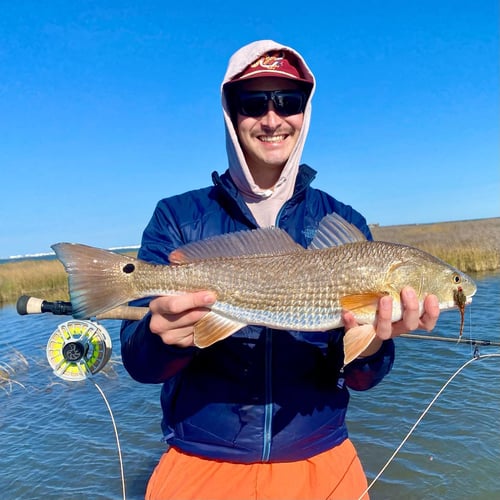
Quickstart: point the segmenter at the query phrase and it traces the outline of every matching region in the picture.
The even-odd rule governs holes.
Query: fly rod
[[[55,315],[72,315],[72,307],[71,302],[59,301],[52,302],[37,298],[23,295],[18,299],[16,307],[18,314],[23,315],[45,313],[49,312]],[[106,319],[129,320],[141,320],[149,310],[147,307],[137,307],[122,305],[109,310],[96,316],[96,320]],[[424,340],[459,343],[476,346],[500,346],[500,342],[498,342],[482,339],[460,339],[443,337],[418,334],[407,333],[400,335],[400,337],[418,340]]]

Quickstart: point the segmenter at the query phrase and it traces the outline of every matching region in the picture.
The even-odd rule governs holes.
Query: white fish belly
[[[252,309],[221,302],[216,302],[211,309],[222,316],[249,324],[265,326],[277,329],[284,330],[319,331],[325,331],[342,326],[341,313],[341,309],[323,308],[319,308],[309,311],[302,311],[298,308],[294,310],[284,309],[281,311],[275,311]]]

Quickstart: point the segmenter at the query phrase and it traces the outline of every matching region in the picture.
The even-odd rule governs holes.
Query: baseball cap
[[[312,85],[312,80],[310,76],[305,76],[302,72],[296,56],[290,52],[281,50],[269,52],[261,56],[255,61],[246,67],[240,74],[235,76],[228,84],[239,82],[245,80],[262,77],[277,77],[290,79]]]

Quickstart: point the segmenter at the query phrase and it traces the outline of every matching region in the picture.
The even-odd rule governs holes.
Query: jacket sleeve
[[[195,347],[183,348],[165,345],[159,337],[152,333],[149,327],[151,315],[148,313],[141,321],[123,321],[120,334],[122,359],[126,369],[134,380],[145,383],[157,383],[162,382],[175,375],[187,365],[197,350]],[[160,201],[157,206],[150,221],[143,234],[141,247],[138,255],[140,259],[158,264],[168,264],[168,256],[171,251],[183,244],[181,234],[167,204]],[[147,306],[150,299],[143,299],[130,303],[136,306]]]
[[[361,391],[370,389],[379,383],[391,370],[395,359],[395,349],[393,340],[391,339],[383,342],[382,346],[377,353],[367,357],[355,360],[347,365],[344,369],[344,373],[346,385],[353,390]]]

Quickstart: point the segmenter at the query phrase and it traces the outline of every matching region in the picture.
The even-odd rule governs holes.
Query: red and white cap
[[[296,56],[288,51],[281,50],[268,52],[246,67],[241,73],[237,75],[227,83],[230,84],[245,80],[262,77],[279,77],[307,83],[312,85],[314,81],[309,77],[305,77],[302,73]]]

